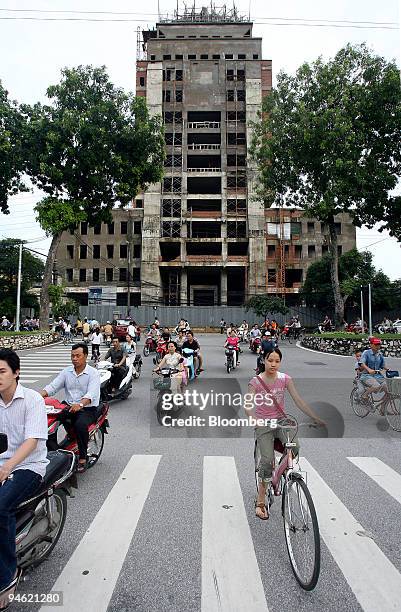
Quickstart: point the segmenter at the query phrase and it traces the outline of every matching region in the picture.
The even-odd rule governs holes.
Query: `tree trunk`
[[[53,236],[52,240],[45,265],[44,273],[40,295],[40,330],[49,331],[49,307],[50,301],[48,293],[48,289],[52,282],[52,275],[57,249],[61,240],[62,233],[60,232]]]
[[[335,318],[335,324],[336,328],[340,328],[344,319],[344,300],[341,294],[338,271],[338,260],[337,235],[334,220],[332,217],[328,222],[329,236],[329,251],[331,256],[330,261],[330,275],[333,291]]]

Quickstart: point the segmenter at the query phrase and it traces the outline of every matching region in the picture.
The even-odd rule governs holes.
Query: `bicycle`
[[[388,389],[384,389],[378,398],[373,398],[374,394],[370,393],[367,398],[361,399],[358,387],[358,378],[353,380],[353,388],[350,395],[350,405],[356,416],[363,418],[372,413],[379,412],[380,415],[385,417],[389,425],[394,431],[401,432],[401,396],[399,392],[395,393]],[[387,379],[387,384],[396,386],[400,378]]]
[[[268,506],[270,508],[276,496],[282,496],[281,512],[283,517],[284,531],[289,560],[296,579],[302,588],[307,591],[313,590],[317,584],[320,572],[320,532],[316,512],[311,494],[303,477],[299,472],[294,471],[292,450],[295,445],[293,441],[297,433],[299,425],[295,417],[289,416],[278,421],[277,428],[285,430],[287,435],[287,441],[284,446],[279,439],[274,441],[274,450],[281,454],[279,461],[275,461],[270,486],[266,493]],[[258,472],[261,457],[256,438],[255,440],[254,453],[256,490],[258,495]],[[290,441],[290,435],[291,431],[295,432]]]

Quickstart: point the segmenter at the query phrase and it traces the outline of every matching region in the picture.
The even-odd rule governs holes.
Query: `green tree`
[[[282,314],[286,314],[290,311],[286,306],[284,301],[280,297],[272,296],[268,294],[261,295],[257,295],[250,298],[246,304],[246,311],[252,310],[257,316],[261,316],[265,319],[269,314],[274,314],[278,313]]]
[[[54,318],[58,318],[61,317],[65,319],[71,316],[79,316],[79,304],[75,300],[69,299],[65,299],[65,287],[61,285],[49,285],[48,292],[49,298],[52,304],[52,313]]]
[[[35,207],[39,224],[52,239],[45,268],[41,297],[40,323],[44,329],[47,325],[49,310],[49,298],[48,293],[55,256],[63,231],[76,228],[79,221],[87,221],[90,225],[111,221],[111,210],[115,205],[126,206],[138,192],[149,184],[160,180],[163,172],[164,140],[160,117],[150,117],[144,100],[122,91],[111,83],[104,67],[80,66],[74,69],[63,69],[61,83],[48,88],[47,95],[53,104],[44,106],[37,104],[32,108],[25,106],[24,111],[28,117],[29,133],[29,172],[33,182],[47,194]]]
[[[14,195],[20,191],[27,191],[23,176],[26,166],[24,141],[25,127],[25,122],[24,117],[15,101],[9,100],[8,93],[3,87],[0,80],[0,213],[9,214],[8,205],[7,203],[9,196]]]
[[[320,58],[310,65],[305,62],[292,77],[282,72],[278,75],[277,87],[264,99],[262,121],[255,126],[253,153],[260,172],[261,194],[266,206],[279,205],[294,205],[302,207],[308,216],[316,218],[326,224],[330,255],[330,280],[333,290],[336,324],[342,321],[344,314],[344,301],[340,289],[335,216],[348,211],[355,226],[365,225],[370,228],[380,222],[380,229],[388,229],[392,235],[401,238],[401,196],[393,195],[401,170],[401,95],[399,70],[395,63],[373,55],[365,45],[355,46],[347,45],[331,60],[326,63]]]
[[[6,239],[0,241],[0,310],[1,314],[14,318],[16,310],[17,282],[18,277],[19,245],[20,241],[17,239]],[[29,292],[33,285],[41,282],[44,270],[44,264],[42,260],[23,248],[22,259],[21,305],[21,307],[38,309],[39,304],[37,298]]]
[[[397,282],[393,283],[381,270],[376,271],[372,262],[372,254],[368,252],[358,252],[355,248],[340,256],[338,264],[340,292],[345,306],[360,306],[360,286],[366,287],[370,282],[372,286],[372,307],[377,310],[391,310],[401,305]],[[332,311],[333,299],[333,289],[330,276],[330,254],[327,254],[320,259],[313,263],[308,269],[305,282],[300,292],[300,298],[304,300],[308,306],[317,308],[325,312]]]

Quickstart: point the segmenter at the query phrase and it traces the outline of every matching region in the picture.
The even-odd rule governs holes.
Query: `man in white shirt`
[[[15,545],[16,531],[15,513],[18,505],[31,497],[40,486],[48,464],[46,444],[48,430],[46,408],[42,397],[35,391],[25,388],[19,383],[20,363],[18,355],[10,349],[0,349],[0,432],[8,435],[8,449],[0,455],[0,609],[4,609],[10,601],[9,596],[13,594],[18,584],[20,573],[17,569],[16,549]]]

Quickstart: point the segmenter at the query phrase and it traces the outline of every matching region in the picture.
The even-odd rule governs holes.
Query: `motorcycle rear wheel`
[[[56,489],[50,499],[50,503],[54,504],[53,511],[53,519],[55,522],[54,528],[45,536],[51,538],[51,542],[43,542],[37,545],[39,552],[29,562],[20,564],[17,562],[19,567],[25,569],[29,567],[36,567],[48,558],[56,545],[62,533],[65,524],[67,512],[67,501],[65,492],[61,489]]]
[[[143,354],[145,357],[149,356],[150,350],[149,352],[149,347],[147,346],[146,345],[143,349]]]
[[[100,457],[102,453],[104,445],[104,432],[102,428],[99,428],[94,435],[90,437],[88,444],[88,469],[92,467],[96,464]]]

